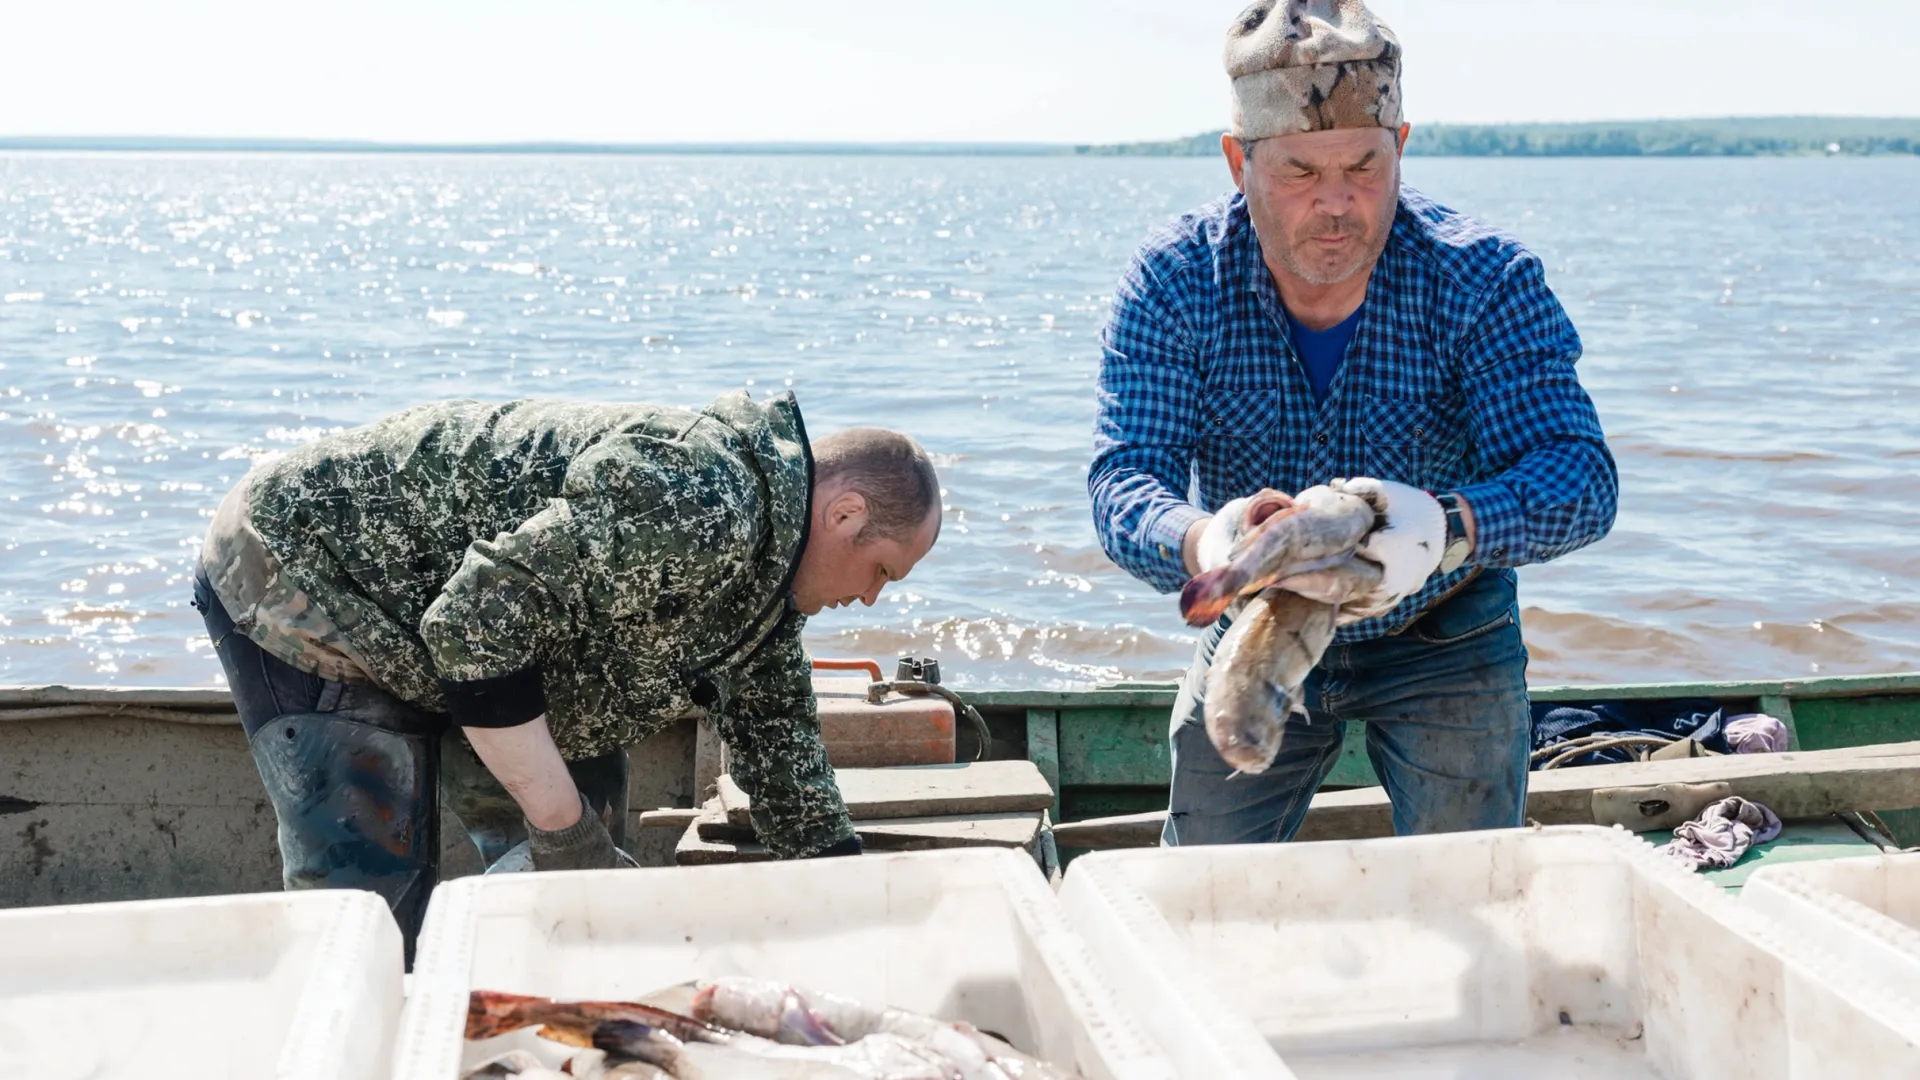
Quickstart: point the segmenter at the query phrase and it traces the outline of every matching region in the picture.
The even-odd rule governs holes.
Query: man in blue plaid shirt
[[[1291,493],[1339,477],[1369,477],[1385,489],[1389,524],[1361,549],[1384,569],[1380,590],[1342,609],[1340,632],[1306,685],[1308,714],[1290,716],[1280,753],[1265,773],[1232,775],[1203,728],[1205,678],[1227,620],[1205,632],[1172,716],[1173,780],[1165,844],[1258,842],[1290,839],[1341,750],[1345,720],[1367,721],[1367,752],[1391,799],[1398,834],[1522,825],[1531,727],[1513,567],[1557,557],[1603,537],[1615,517],[1618,477],[1595,412],[1573,369],[1581,343],[1534,256],[1516,241],[1401,186],[1399,160],[1408,129],[1401,123],[1398,42],[1357,0],[1260,0],[1238,18],[1226,51],[1235,100],[1234,130],[1222,142],[1239,193],[1201,207],[1151,235],[1120,283],[1105,334],[1090,490],[1102,545],[1122,568],[1164,592],[1217,565],[1247,525],[1248,497],[1267,487]]]

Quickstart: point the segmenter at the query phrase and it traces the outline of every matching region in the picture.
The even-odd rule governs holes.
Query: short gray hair
[[[812,443],[816,486],[836,480],[865,498],[869,520],[856,542],[886,539],[898,542],[911,541],[930,518],[936,520],[941,505],[939,481],[929,456],[911,437],[883,428],[863,427],[836,432]]]

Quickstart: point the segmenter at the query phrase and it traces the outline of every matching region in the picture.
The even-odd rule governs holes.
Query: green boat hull
[[[0,688],[0,907],[273,890],[280,886],[274,822],[225,691],[44,687]],[[1056,823],[1165,809],[1170,775],[1167,728],[1176,690],[1172,684],[1130,684],[1076,692],[1021,690],[964,692],[987,719],[991,742],[985,757],[1032,759],[1056,792]],[[1773,682],[1538,689],[1535,699],[1563,701],[1710,698],[1733,710],[1766,711],[1789,722],[1797,749],[1822,750],[1920,740],[1920,673]],[[660,733],[632,750],[631,817],[653,807],[691,806],[695,800],[699,737],[690,720]],[[1867,838],[1852,839],[1831,818],[1758,855],[1767,859],[1827,857],[1875,851]],[[1364,752],[1364,729],[1355,724],[1328,787],[1371,786],[1376,782]],[[644,862],[671,863],[674,830],[642,829],[629,819],[630,844]],[[443,823],[443,872],[450,876],[479,870],[472,848],[449,820]],[[1920,808],[1873,806],[1901,846],[1920,846]],[[979,744],[971,728],[961,726],[959,755],[968,761]]]
[[[1069,821],[1164,809],[1170,777],[1168,725],[1177,690],[1173,683],[1128,683],[1084,691],[984,691],[967,695],[995,729],[995,756],[1022,755],[1034,761],[1055,788],[1057,821]],[[1766,712],[1785,721],[1793,737],[1792,749],[1819,750],[1920,740],[1920,672],[1887,675],[1834,677],[1784,681],[1541,687],[1531,691],[1535,701],[1575,702],[1709,698],[1732,712]],[[1365,754],[1364,725],[1349,725],[1342,756],[1326,782],[1327,789],[1371,786],[1379,783]],[[1920,809],[1875,807],[1903,846],[1920,845]]]

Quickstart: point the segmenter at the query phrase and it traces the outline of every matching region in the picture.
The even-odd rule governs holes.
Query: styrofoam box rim
[[[1125,1014],[1029,856],[1001,849],[955,849],[938,851],[863,855],[860,864],[935,862],[991,879],[1065,996],[1069,1010],[1084,1029],[1087,1052],[1116,1080],[1164,1080],[1176,1074],[1162,1049],[1125,1022]],[[519,891],[530,894],[557,883],[561,875],[553,874],[475,876],[440,885],[434,893],[422,933],[392,1071],[396,1080],[451,1080],[460,1057],[479,922],[489,899]],[[730,878],[756,881],[752,894],[776,905],[784,892],[776,882],[785,875],[830,876],[844,860],[804,860],[696,867],[673,867],[577,872],[563,875],[633,889],[660,887],[688,888],[690,881],[720,882]]]
[[[339,1080],[386,1077],[402,1010],[403,971],[401,934],[386,903],[376,893],[341,889],[125,901],[0,910],[0,924],[79,924],[120,919],[132,914],[170,919],[225,919],[243,909],[277,908],[299,914],[317,925],[319,934],[275,1069],[276,1080]]]
[[[1896,853],[1762,868],[1749,877],[1742,891],[1742,903],[1805,942],[1816,944],[1842,959],[1852,979],[1865,974],[1886,984],[1886,990],[1909,1000],[1920,1000],[1920,930],[1901,922],[1879,910],[1835,889],[1830,883],[1834,876],[1865,865],[1881,869],[1898,862],[1920,866],[1920,853]]]
[[[1126,976],[1115,970],[1106,950],[1125,950],[1120,963],[1134,972],[1147,972],[1168,991],[1157,998],[1181,1013],[1175,1019],[1194,1033],[1172,1041],[1193,1053],[1176,1066],[1192,1077],[1294,1077],[1253,1023],[1209,985],[1193,964],[1167,962],[1166,957],[1185,957],[1186,949],[1158,907],[1127,878],[1128,863],[1170,859],[1255,858],[1282,845],[1247,845],[1230,848],[1140,849],[1089,853],[1074,861],[1061,891],[1062,904],[1090,937],[1100,930],[1110,931],[1093,942],[1096,963],[1110,981]],[[1788,970],[1920,1045],[1920,1014],[1906,994],[1879,981],[1866,984],[1852,978],[1839,957],[1816,942],[1793,939],[1781,926],[1680,865],[1649,843],[1619,826],[1535,826],[1518,829],[1345,841],[1316,841],[1284,846],[1297,847],[1361,844],[1445,847],[1489,842],[1493,837],[1520,833],[1590,844],[1623,862],[1646,882],[1695,907],[1780,960]]]

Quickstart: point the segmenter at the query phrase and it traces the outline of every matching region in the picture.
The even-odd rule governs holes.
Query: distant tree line
[[[1628,156],[1768,156],[1920,154],[1920,118],[1852,118],[1786,117],[1631,122],[1477,125],[1414,125],[1407,152],[1416,155],[1441,156],[1617,157]],[[1167,141],[1074,147],[1075,154],[1094,156],[1211,156],[1219,153],[1220,131]]]
[[[1420,155],[1497,156],[1739,156],[1920,154],[1920,118],[1775,117],[1550,124],[1469,125],[1415,124],[1407,152]],[[543,142],[443,144],[321,140],[129,136],[0,136],[0,151],[148,151],[237,153],[263,151],[315,153],[592,154],[825,154],[974,156],[1212,156],[1219,153],[1220,131],[1163,141],[1114,144],[892,142],[888,143],[669,143],[647,144]]]

